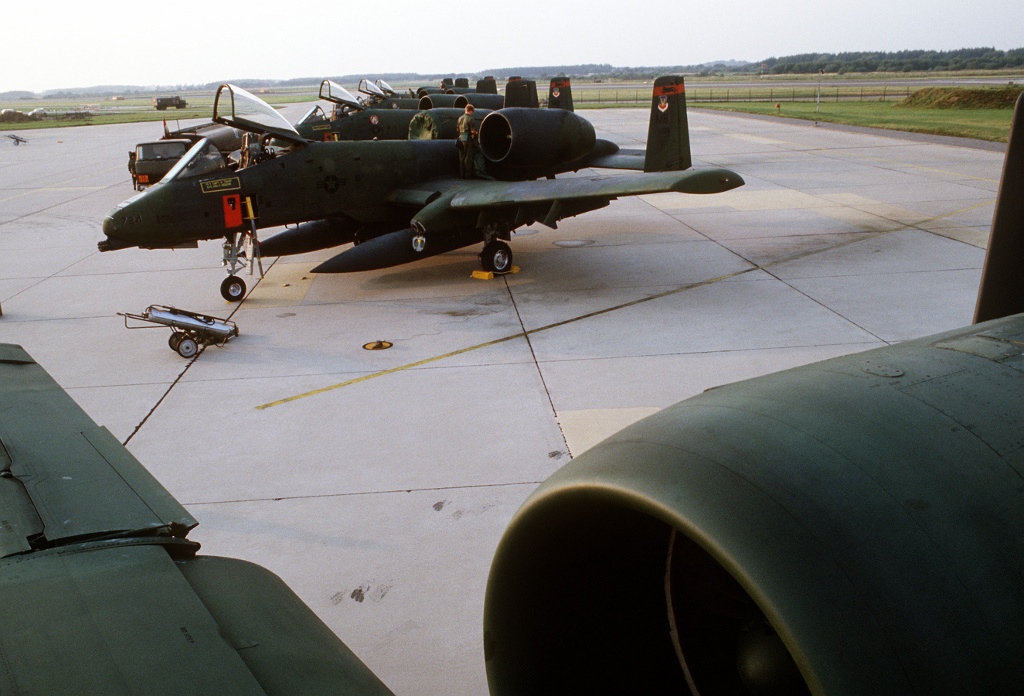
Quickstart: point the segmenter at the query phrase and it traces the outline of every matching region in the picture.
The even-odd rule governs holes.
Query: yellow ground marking
[[[960,178],[993,183],[998,183],[998,179],[992,179],[984,177],[980,177],[939,169],[872,156],[844,149],[828,150],[828,152],[893,165],[921,170]]]
[[[823,249],[814,250],[761,266],[755,265],[751,268],[673,289],[541,327],[421,360],[416,362],[367,375],[340,383],[260,405],[254,408],[261,410],[287,403],[417,367],[538,333],[641,304],[670,296],[696,288],[709,285],[754,271],[766,269],[778,264],[793,261],[800,258],[832,250],[912,226],[919,227],[925,224],[934,223],[948,217],[986,205],[991,205],[994,201],[979,204],[938,216],[927,219],[913,225],[900,225],[890,229],[880,229],[871,235],[841,242]]]
[[[897,161],[889,159],[871,156],[843,148],[829,149],[823,148],[819,151],[843,155],[893,165],[912,168],[920,170],[974,180],[998,183],[998,180],[982,177],[978,177],[965,174]],[[802,151],[808,150],[806,144],[795,143],[787,141],[772,139],[740,133],[727,133],[728,136],[741,140],[766,144],[785,145],[798,148]]]
[[[712,284],[757,270],[757,266],[715,278],[695,283],[641,298],[569,319],[468,347],[401,366],[377,372],[343,382],[257,406],[254,408],[261,410],[287,403],[311,396],[322,394],[330,391],[428,364],[456,356],[564,326],[580,321],[670,296],[696,288]]]
[[[728,136],[735,139],[758,144],[777,145],[796,145],[796,144],[766,137],[739,133],[729,133]]]
[[[950,223],[948,229],[940,223],[946,218],[981,207],[994,204],[995,199],[930,218],[921,218],[920,213],[878,203],[880,215],[851,208],[848,213],[837,213],[833,206],[823,206],[822,211],[835,217],[843,215],[842,219],[857,220],[859,225],[870,221],[875,231],[872,235],[844,241],[826,248],[811,251],[761,266],[755,265],[751,268],[642,298],[570,319],[436,356],[398,367],[374,373],[326,387],[257,406],[254,408],[261,410],[399,372],[538,333],[680,293],[699,287],[709,285],[756,270],[767,269],[774,265],[860,242],[898,230],[914,227],[982,248],[987,247],[987,239],[979,240],[979,231]],[[795,191],[787,198],[803,207],[807,207],[807,200],[815,197]],[[898,214],[897,220],[888,220],[881,215],[885,212]],[[763,200],[761,194],[776,193],[780,192],[750,192],[758,194],[751,200]],[[686,199],[705,198],[678,194]],[[841,202],[834,196],[831,202]],[[846,203],[855,202],[847,198]],[[672,194],[659,194],[660,197]],[[984,180],[977,177],[966,177]]]

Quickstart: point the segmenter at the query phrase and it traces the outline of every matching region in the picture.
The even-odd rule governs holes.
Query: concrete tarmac
[[[1001,152],[902,139],[884,132],[858,133],[690,110],[691,142],[696,166],[724,166],[741,173],[747,185],[729,193],[706,197],[666,194],[621,200],[550,229],[537,225],[515,234],[511,244],[520,273],[486,281],[470,278],[478,267],[477,246],[393,269],[346,275],[314,275],[309,270],[339,250],[265,261],[268,271],[239,306],[220,299],[220,244],[202,242],[197,250],[97,252],[102,217],[133,192],[125,163],[134,143],[160,137],[160,124],[78,127],[25,133],[28,145],[0,147],[0,341],[22,344],[99,423],[107,426],[202,524],[189,535],[209,554],[249,559],[279,574],[396,694],[486,694],[481,622],[490,557],[511,515],[540,481],[600,439],[645,415],[716,385],[965,325],[971,320],[1002,162]],[[151,304],[166,304],[237,321],[241,336],[186,361],[168,347],[166,329],[128,330],[118,312],[140,312]],[[602,137],[636,148],[647,136],[646,110],[584,111]],[[378,340],[394,343],[387,351],[363,349]]]

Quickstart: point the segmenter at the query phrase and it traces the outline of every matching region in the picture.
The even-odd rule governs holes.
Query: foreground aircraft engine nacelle
[[[557,109],[535,109],[518,107],[492,112],[481,123],[479,134],[480,149],[485,158],[494,163],[510,167],[522,167],[555,166],[575,161],[591,151],[596,141],[596,134],[591,123],[571,112]]]
[[[642,683],[645,693],[846,695],[1015,693],[1024,681],[1024,379],[1024,314],[710,390],[633,425],[578,457],[540,487],[511,521],[493,561],[485,608],[485,647],[491,694],[631,693]]]

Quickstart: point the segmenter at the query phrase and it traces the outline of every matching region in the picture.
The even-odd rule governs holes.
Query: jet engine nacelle
[[[493,561],[485,605],[485,651],[491,695],[588,693],[813,694],[820,696],[1013,693],[1024,683],[1024,481],[1024,314],[931,337],[716,388],[637,423],[579,456],[542,485],[512,519]]]
[[[460,94],[452,104],[456,108],[464,109],[467,104],[472,104],[477,109],[483,108],[488,109],[495,110],[503,108],[505,99],[503,95],[478,93]]]
[[[516,107],[493,112],[483,119],[479,132],[479,141],[482,154],[491,162],[511,167],[544,167],[562,165],[581,158],[593,149],[596,139],[594,128],[590,122],[568,111]]]

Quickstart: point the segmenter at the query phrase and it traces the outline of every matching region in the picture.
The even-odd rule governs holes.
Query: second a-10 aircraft
[[[373,83],[365,79],[360,81],[359,91],[364,97],[357,97],[330,79],[321,82],[319,98],[332,104],[333,108],[329,116],[319,104],[305,114],[295,125],[297,133],[308,140],[362,140],[453,139],[457,137],[456,124],[466,105],[472,103],[476,109],[474,117],[478,123],[494,109],[514,107],[538,107],[537,83],[520,79],[510,80],[503,95],[497,93],[492,79],[480,81],[479,86],[488,85],[491,91],[469,91],[465,88],[458,92],[443,93],[436,89],[415,99],[401,98],[395,90],[382,80]],[[548,107],[573,110],[569,78],[552,78],[548,95]]]
[[[235,170],[211,142],[199,141],[160,182],[112,210],[104,220],[101,252],[134,247],[149,249],[195,247],[200,240],[224,239],[224,263],[229,273],[220,290],[227,301],[242,300],[247,286],[236,274],[248,263],[251,270],[260,257],[296,254],[353,243],[352,247],[312,269],[318,273],[362,271],[398,265],[482,242],[481,263],[486,271],[502,273],[512,270],[511,231],[538,222],[554,229],[559,220],[604,207],[617,197],[666,192],[706,194],[728,191],[744,183],[738,173],[718,168],[692,170],[682,76],[664,76],[655,80],[646,151],[622,151],[616,144],[596,138],[593,125],[575,113],[559,109],[507,108],[488,114],[479,127],[479,146],[485,162],[484,178],[461,179],[456,146],[449,140],[310,142],[267,104],[242,89],[225,84],[216,93],[213,120],[258,135]],[[554,178],[559,174],[592,167],[642,171],[629,174]],[[257,239],[258,228],[295,225],[263,241]]]

